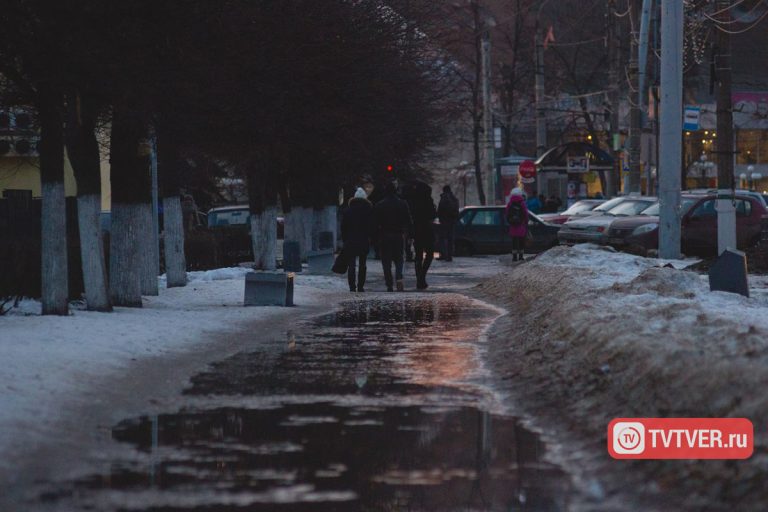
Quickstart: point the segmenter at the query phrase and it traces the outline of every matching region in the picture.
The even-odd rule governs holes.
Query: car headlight
[[[633,236],[637,235],[641,235],[652,231],[658,228],[658,224],[651,223],[647,224],[644,224],[637,227],[631,232]]]

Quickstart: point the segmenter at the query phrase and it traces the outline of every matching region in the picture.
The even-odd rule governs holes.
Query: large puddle
[[[559,511],[568,509],[570,482],[558,469],[542,461],[544,448],[536,436],[508,417],[497,413],[493,394],[484,386],[481,334],[498,313],[484,305],[456,295],[438,294],[388,300],[374,299],[345,302],[338,312],[297,327],[282,340],[260,340],[256,332],[254,349],[213,364],[208,371],[195,377],[185,395],[189,405],[180,411],[156,416],[128,419],[113,427],[113,439],[136,449],[134,458],[111,462],[109,471],[79,480],[44,497],[53,507],[68,509],[172,511],[286,510],[297,511]]]

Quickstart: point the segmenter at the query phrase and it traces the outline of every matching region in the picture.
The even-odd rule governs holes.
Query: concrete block
[[[334,252],[330,249],[326,249],[327,250],[311,251],[308,255],[308,272],[312,274],[329,274],[333,273],[331,269],[334,263]]]
[[[293,295],[295,274],[291,272],[253,272],[246,274],[245,285],[244,306],[293,306]]]
[[[745,252],[729,249],[721,254],[709,270],[710,291],[722,291],[740,294],[749,298],[749,293],[747,269],[747,261]]]
[[[301,253],[300,244],[296,241],[285,241],[283,244],[283,270],[287,272],[302,272]]]

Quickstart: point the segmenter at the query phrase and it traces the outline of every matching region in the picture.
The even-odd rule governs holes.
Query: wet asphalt
[[[543,459],[546,449],[538,437],[502,411],[484,363],[484,332],[501,312],[483,303],[446,289],[438,292],[397,294],[377,293],[351,295],[331,313],[298,322],[281,335],[263,339],[258,331],[253,331],[254,347],[210,364],[206,370],[193,376],[183,394],[182,407],[157,414],[126,418],[111,427],[111,438],[131,454],[114,458],[99,471],[45,488],[36,499],[37,505],[50,510],[159,511],[369,511],[567,511],[572,493],[567,475]]]

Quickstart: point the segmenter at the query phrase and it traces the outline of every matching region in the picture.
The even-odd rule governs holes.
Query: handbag
[[[334,261],[333,265],[331,269],[333,273],[339,274],[343,274],[347,273],[348,268],[349,264],[348,257],[344,248],[343,247],[336,257]]]

